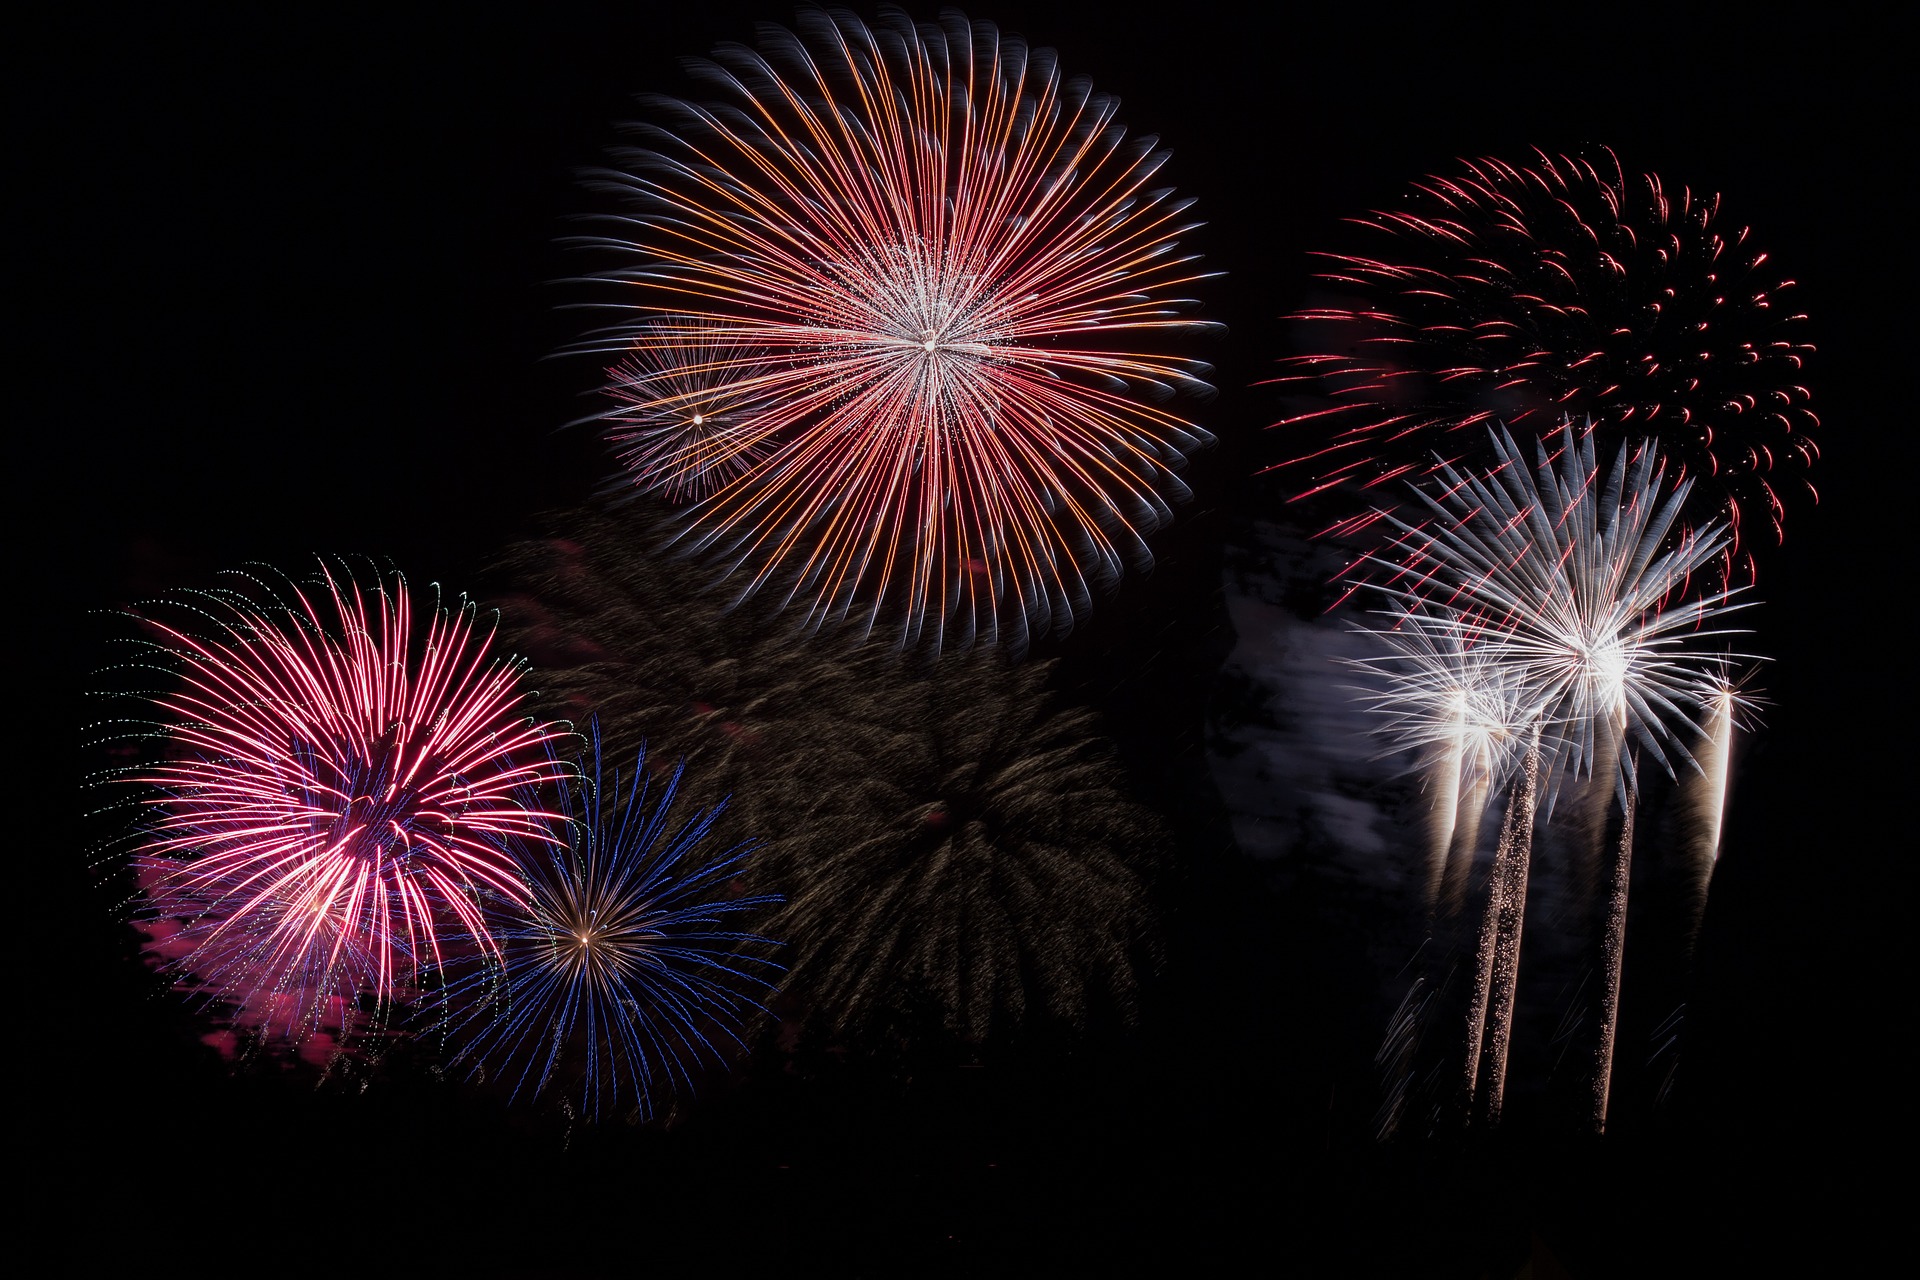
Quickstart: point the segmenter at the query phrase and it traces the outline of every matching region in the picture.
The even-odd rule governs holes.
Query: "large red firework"
[[[1781,298],[1794,282],[1777,276],[1744,227],[1731,230],[1720,217],[1720,198],[1669,189],[1655,174],[1630,177],[1610,150],[1598,162],[1543,153],[1527,168],[1489,158],[1464,163],[1461,172],[1418,182],[1401,205],[1352,220],[1375,234],[1366,254],[1320,254],[1330,265],[1320,277],[1345,297],[1295,314],[1305,353],[1282,362],[1297,372],[1281,381],[1329,397],[1280,422],[1302,440],[1287,468],[1300,477],[1305,495],[1352,483],[1367,490],[1371,506],[1392,506],[1398,480],[1435,472],[1440,465],[1484,462],[1490,423],[1545,437],[1566,421],[1589,419],[1604,436],[1652,438],[1694,485],[1695,518],[1727,520],[1735,537],[1723,575],[1751,576],[1747,529],[1757,523],[1777,542],[1789,493],[1806,487],[1818,427],[1801,369],[1812,347],[1797,339],[1805,319]],[[1358,527],[1375,518],[1371,511],[1335,527]]]
[[[1207,391],[1200,364],[1154,348],[1175,332],[1196,327],[1181,292],[1201,277],[1177,247],[1186,203],[1151,185],[1167,156],[1151,138],[1128,143],[1113,100],[1060,77],[1053,56],[950,12],[930,26],[887,12],[872,28],[847,15],[809,11],[796,32],[764,27],[760,52],[728,45],[696,69],[713,101],[657,103],[669,120],[605,182],[624,202],[615,236],[589,241],[625,260],[605,277],[626,287],[617,305],[638,315],[589,344],[657,369],[720,339],[739,345],[739,354],[700,362],[705,395],[721,382],[760,408],[731,440],[729,456],[749,462],[690,511],[690,540],[737,575],[743,596],[771,587],[818,622],[851,614],[915,640],[1023,639],[1029,629],[1069,625],[1095,585],[1148,558],[1142,535],[1171,516],[1168,498],[1185,493],[1172,471],[1207,434],[1163,407],[1175,391]],[[652,405],[632,377],[614,378],[625,419],[685,408],[685,393],[664,386]],[[656,454],[634,480],[661,485]]]
[[[309,1035],[359,996],[383,1008],[403,985],[444,962],[448,950],[494,950],[478,901],[484,893],[524,902],[527,892],[502,838],[550,839],[548,817],[515,801],[515,789],[545,781],[561,769],[545,747],[558,733],[514,714],[519,672],[513,665],[487,658],[487,636],[474,634],[474,609],[433,609],[423,629],[399,575],[369,591],[329,569],[314,589],[291,587],[287,601],[254,591],[209,593],[194,608],[216,626],[205,635],[147,619],[179,687],[157,697],[170,747],[165,759],[130,776],[153,789],[150,829],[135,857],[163,963],[197,988],[282,1035]]]

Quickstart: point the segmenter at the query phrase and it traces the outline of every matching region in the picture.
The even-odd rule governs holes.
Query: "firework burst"
[[[1128,564],[1148,561],[1144,535],[1171,517],[1170,500],[1186,493],[1173,471],[1208,435],[1164,407],[1177,392],[1207,393],[1203,366],[1159,350],[1167,338],[1197,327],[1183,293],[1201,277],[1177,247],[1186,203],[1152,185],[1167,156],[1150,138],[1128,143],[1113,100],[1060,76],[1053,56],[950,12],[935,26],[887,10],[871,28],[848,15],[806,11],[795,32],[763,27],[760,52],[729,45],[695,68],[712,101],[655,103],[670,121],[602,181],[624,203],[617,234],[586,242],[624,261],[600,278],[624,286],[616,308],[636,317],[586,344],[654,369],[719,340],[741,344],[739,354],[703,360],[700,374],[764,404],[727,445],[742,467],[690,510],[689,539],[735,577],[741,597],[770,589],[814,622],[851,617],[909,643],[1009,639],[1070,622]],[[684,409],[685,393],[627,382],[622,413],[639,420]],[[675,483],[652,455],[636,481],[650,487]]]
[[[997,1030],[1051,1023],[1073,1026],[1131,1012],[1141,970],[1155,946],[1146,879],[1163,837],[1153,815],[1126,800],[1114,751],[1094,730],[1090,712],[1049,707],[1044,664],[1010,669],[992,657],[946,658],[922,678],[871,649],[850,659],[859,695],[830,716],[802,706],[757,719],[758,733],[729,744],[727,765],[762,782],[746,801],[757,825],[783,833],[769,874],[790,900],[773,926],[796,945],[792,971],[784,989],[818,1031],[855,1040],[939,1026],[964,1040],[981,1041]]]
[[[1591,776],[1597,800],[1619,795],[1624,821],[1612,862],[1602,942],[1602,1036],[1596,1059],[1596,1124],[1604,1124],[1618,996],[1637,785],[1635,760],[1642,752],[1672,773],[1678,760],[1699,771],[1687,747],[1706,731],[1734,656],[1710,646],[1727,632],[1708,626],[1734,607],[1735,588],[1680,602],[1688,586],[1726,545],[1722,527],[1688,530],[1679,524],[1690,481],[1670,481],[1652,443],[1621,447],[1604,468],[1596,457],[1593,427],[1566,424],[1537,447],[1532,467],[1504,429],[1491,433],[1492,468],[1470,473],[1443,462],[1421,496],[1432,518],[1418,526],[1388,515],[1400,534],[1390,554],[1374,559],[1389,575],[1377,585],[1394,603],[1384,666],[1390,680],[1374,701],[1399,739],[1418,744],[1462,741],[1474,689],[1498,691],[1477,715],[1510,740],[1527,742],[1519,783],[1509,790],[1476,959],[1464,1078],[1470,1098],[1484,1079],[1487,1115],[1497,1121],[1503,1097],[1533,832],[1539,810],[1550,813],[1561,779]]]
[[[696,319],[677,322],[666,320],[642,326],[632,339],[634,353],[610,369],[606,392],[616,407],[598,416],[608,424],[606,435],[621,462],[626,482],[644,492],[659,493],[672,503],[688,503],[705,497],[764,457],[769,447],[754,423],[770,406],[760,388],[755,349],[722,329]]]
[[[776,723],[788,726],[814,716],[830,724],[843,709],[862,705],[869,692],[860,683],[871,674],[842,661],[843,653],[756,627],[738,611],[728,613],[699,591],[701,572],[662,547],[663,525],[645,510],[626,509],[571,512],[560,525],[564,536],[515,544],[501,559],[503,634],[539,664],[543,690],[580,719],[596,718],[610,754],[623,759],[650,742],[652,761],[681,756],[698,766],[717,751],[758,740]],[[696,766],[687,780],[705,799],[709,771]]]
[[[1390,552],[1373,560],[1391,574],[1377,585],[1403,606],[1403,626],[1476,636],[1493,659],[1513,666],[1553,744],[1552,775],[1569,777],[1591,774],[1610,734],[1623,733],[1671,771],[1736,657],[1705,643],[1732,633],[1707,625],[1739,606],[1737,587],[1681,598],[1728,542],[1725,528],[1686,529],[1678,521],[1692,481],[1669,479],[1657,448],[1649,443],[1619,448],[1606,468],[1597,461],[1593,425],[1564,424],[1537,448],[1533,465],[1505,430],[1490,432],[1491,468],[1482,474],[1442,464],[1420,497],[1434,518],[1418,526],[1389,516],[1400,534]],[[1633,786],[1632,755],[1617,755],[1623,789]]]
[[[456,1036],[463,1041],[456,1059],[511,1082],[514,1096],[538,1097],[551,1088],[596,1121],[626,1104],[643,1120],[654,1116],[658,1094],[687,1092],[701,1064],[725,1065],[722,1042],[744,1049],[738,1030],[781,969],[768,958],[775,942],[729,926],[730,919],[779,904],[778,896],[747,895],[739,878],[757,844],[750,841],[714,853],[709,840],[725,804],[685,814],[674,808],[683,771],[676,769],[658,786],[650,780],[643,751],[626,783],[604,773],[596,725],[579,780],[563,784],[560,808],[570,816],[568,841],[516,845],[529,890],[528,902],[507,901],[498,931],[505,963],[498,974],[486,966],[448,988],[447,1010]]]
[[[1478,633],[1453,614],[1416,605],[1410,612],[1389,612],[1387,626],[1371,634],[1385,652],[1348,663],[1369,678],[1362,701],[1381,718],[1375,727],[1395,751],[1410,750],[1421,756],[1432,797],[1428,823],[1428,865],[1422,905],[1429,911],[1456,898],[1477,848],[1480,818],[1489,794],[1513,771],[1540,719],[1522,670],[1493,646],[1477,643]]]
[[[1550,430],[1566,415],[1590,417],[1610,439],[1653,438],[1681,476],[1696,479],[1694,516],[1729,526],[1726,573],[1752,574],[1746,530],[1756,526],[1777,542],[1789,497],[1808,486],[1803,474],[1817,457],[1817,428],[1801,368],[1813,349],[1799,337],[1804,319],[1782,297],[1794,282],[1780,277],[1742,229],[1725,224],[1718,197],[1671,190],[1656,175],[1629,176],[1609,150],[1596,161],[1542,153],[1526,168],[1490,158],[1464,163],[1460,173],[1420,181],[1401,205],[1353,220],[1376,234],[1365,254],[1325,256],[1324,280],[1353,300],[1294,314],[1310,353],[1283,362],[1296,372],[1282,382],[1313,385],[1335,404],[1284,419],[1278,426],[1327,434],[1287,466],[1304,472],[1308,493],[1350,483],[1369,490],[1431,469],[1432,457],[1472,466],[1484,459],[1485,425],[1500,421],[1519,431]],[[1371,513],[1336,527],[1359,527],[1375,518]]]
[[[313,1030],[328,1009],[365,996],[378,1008],[454,952],[495,947],[479,905],[483,893],[524,898],[521,880],[498,846],[501,837],[543,838],[546,822],[515,796],[554,773],[543,746],[559,734],[513,714],[521,696],[516,666],[488,659],[488,637],[474,633],[474,608],[432,609],[423,629],[407,586],[398,574],[368,590],[328,568],[312,589],[289,584],[285,601],[270,591],[217,590],[183,602],[214,628],[202,634],[147,618],[175,689],[156,696],[168,749],[165,759],[127,775],[154,792],[135,860],[164,962],[184,982],[295,1039]]]

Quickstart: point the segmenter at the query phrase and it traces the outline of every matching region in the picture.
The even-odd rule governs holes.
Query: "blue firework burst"
[[[704,808],[678,805],[684,761],[662,783],[649,773],[643,747],[628,778],[604,771],[598,725],[591,726],[578,777],[563,785],[560,810],[569,815],[567,838],[555,849],[527,843],[518,849],[530,893],[528,906],[510,909],[496,931],[502,957],[448,987],[447,1000],[458,1063],[508,1084],[514,1098],[565,1097],[585,1117],[598,1120],[628,1107],[641,1121],[652,1117],[659,1099],[691,1090],[696,1071],[728,1061],[724,1046],[745,1047],[740,1032],[783,969],[770,958],[780,944],[736,925],[740,918],[781,901],[777,896],[747,894],[741,875],[759,843],[751,839],[714,852],[711,839],[727,801]]]

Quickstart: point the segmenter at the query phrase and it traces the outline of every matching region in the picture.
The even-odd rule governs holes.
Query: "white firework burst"
[[[1604,468],[1596,459],[1592,428],[1567,425],[1537,446],[1532,467],[1506,431],[1492,433],[1496,465],[1483,475],[1440,466],[1435,484],[1420,492],[1431,518],[1417,526],[1390,516],[1399,533],[1388,556],[1375,558],[1394,574],[1383,586],[1409,619],[1441,617],[1490,663],[1511,666],[1543,731],[1552,778],[1592,775],[1609,739],[1633,741],[1670,772],[1688,753],[1736,656],[1717,646],[1731,632],[1713,624],[1739,604],[1737,587],[1683,600],[1687,588],[1726,546],[1727,530],[1716,523],[1694,531],[1677,523],[1691,481],[1669,484],[1658,450],[1648,442],[1622,447]],[[1628,792],[1636,786],[1631,752],[1618,752],[1620,788]]]

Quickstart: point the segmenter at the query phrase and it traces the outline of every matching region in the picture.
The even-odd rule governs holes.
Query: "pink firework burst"
[[[479,904],[483,895],[524,902],[528,893],[502,843],[506,837],[549,840],[549,814],[527,809],[512,793],[555,776],[560,767],[545,746],[561,734],[513,713],[521,697],[516,666],[488,658],[488,636],[474,634],[474,608],[431,609],[422,628],[406,584],[397,574],[370,590],[328,569],[311,589],[290,584],[288,600],[257,592],[218,591],[199,598],[194,611],[216,625],[202,635],[147,619],[179,687],[156,698],[169,744],[167,758],[130,776],[157,791],[134,863],[149,905],[153,954],[184,983],[237,1009],[235,1020],[296,1039],[339,1024],[355,1000],[368,996],[379,1009],[454,951],[496,951]]]
[[[1610,150],[1596,161],[1539,152],[1528,167],[1486,157],[1416,183],[1400,205],[1353,219],[1372,239],[1363,253],[1319,255],[1339,301],[1293,314],[1304,353],[1281,362],[1295,372],[1279,381],[1325,398],[1278,423],[1301,441],[1287,468],[1308,494],[1351,484],[1367,491],[1373,507],[1401,481],[1433,473],[1443,465],[1483,464],[1489,424],[1544,437],[1566,420],[1589,420],[1614,442],[1649,439],[1694,482],[1691,521],[1727,523],[1733,535],[1720,576],[1751,578],[1747,530],[1756,524],[1777,542],[1790,495],[1810,488],[1804,473],[1817,457],[1817,428],[1802,367],[1814,348],[1799,338],[1806,318],[1787,303],[1794,281],[1780,277],[1743,228],[1726,225],[1718,196],[1671,189],[1655,174],[1630,176]],[[1371,509],[1335,528],[1358,528],[1377,518]]]
[[[624,201],[617,235],[588,241],[626,262],[604,276],[626,290],[616,306],[639,317],[588,344],[654,368],[708,339],[739,342],[741,355],[703,363],[703,373],[765,402],[743,438],[752,460],[690,510],[689,540],[738,577],[741,597],[771,588],[817,623],[852,615],[897,631],[903,643],[1012,639],[1049,626],[1065,629],[1099,586],[1149,558],[1143,536],[1169,518],[1185,453],[1211,437],[1166,407],[1177,392],[1206,393],[1205,366],[1157,348],[1175,334],[1199,327],[1182,292],[1203,277],[1177,244],[1187,203],[1152,185],[1167,156],[1151,138],[1128,142],[1113,100],[1060,77],[1054,57],[949,11],[936,26],[886,12],[872,28],[847,15],[807,11],[794,32],[764,27],[760,52],[728,45],[696,69],[713,101],[657,103],[670,120],[602,184]],[[672,391],[629,399],[627,413],[670,412],[679,402]],[[634,480],[657,488],[660,472],[649,464]]]

